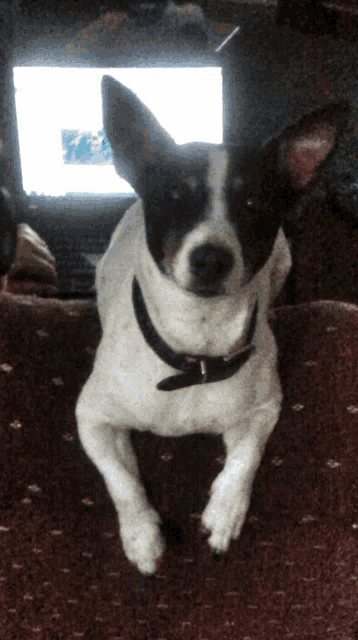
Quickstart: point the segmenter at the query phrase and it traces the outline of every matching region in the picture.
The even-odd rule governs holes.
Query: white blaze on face
[[[229,219],[228,205],[226,200],[224,191],[228,169],[229,158],[226,150],[214,150],[209,153],[209,162],[206,180],[209,192],[209,199],[205,220],[197,225],[184,239],[172,263],[172,269],[173,275],[178,284],[184,288],[190,285],[192,277],[189,262],[190,255],[193,249],[207,243],[216,244],[232,251],[235,261],[233,272],[228,276],[227,283],[233,278],[238,278],[238,268],[242,275],[242,256],[238,240]],[[228,289],[224,282],[223,288]]]
[[[228,166],[228,155],[226,151],[221,150],[211,152],[209,160],[208,181],[210,192],[210,220],[215,221],[219,224],[225,220],[227,206],[224,197],[224,190]]]

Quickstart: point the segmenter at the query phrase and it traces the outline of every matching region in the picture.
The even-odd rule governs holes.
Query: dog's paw
[[[231,540],[239,538],[250,502],[250,496],[238,493],[233,496],[223,496],[213,493],[206,508],[202,514],[201,523],[203,531],[210,534],[208,541],[209,545],[215,553],[221,553],[227,551]]]
[[[138,513],[137,516],[125,517],[120,517],[120,536],[125,554],[129,561],[135,565],[142,574],[147,575],[151,575],[156,572],[161,557],[164,551],[165,547],[160,531],[159,524],[160,520],[159,515],[153,510]]]

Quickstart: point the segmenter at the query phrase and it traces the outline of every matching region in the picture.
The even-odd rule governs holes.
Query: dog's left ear
[[[334,149],[347,120],[350,109],[349,102],[337,104],[332,104],[317,110],[305,116],[295,125],[288,127],[278,139],[277,165],[279,172],[283,172],[289,175],[291,185],[295,190],[304,191],[318,176],[323,163],[330,155]]]

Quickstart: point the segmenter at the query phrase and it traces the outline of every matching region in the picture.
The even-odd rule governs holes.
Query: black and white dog
[[[98,303],[103,331],[92,374],[82,390],[76,409],[80,438],[87,453],[102,474],[118,513],[121,539],[126,556],[144,574],[154,574],[164,549],[158,513],[150,506],[140,479],[136,458],[130,442],[130,429],[149,430],[165,437],[196,433],[223,434],[227,452],[225,465],[211,487],[211,497],[202,515],[202,525],[210,535],[208,542],[215,552],[226,552],[231,540],[239,537],[249,505],[252,484],[268,438],[278,420],[283,396],[277,371],[277,348],[266,318],[267,309],[280,290],[291,267],[290,250],[281,226],[286,213],[314,182],[324,162],[335,147],[348,104],[332,105],[311,113],[257,150],[198,144],[177,146],[149,111],[131,91],[107,75],[102,80],[104,128],[112,148],[116,171],[130,182],[140,197],[120,222],[99,267],[97,277]]]

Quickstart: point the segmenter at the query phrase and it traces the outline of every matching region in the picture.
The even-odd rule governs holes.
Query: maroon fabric
[[[35,297],[0,295],[0,404],[1,408],[0,559],[0,637],[9,640],[67,640],[78,637],[87,640],[173,640],[180,637],[186,640],[265,640],[280,638],[353,640],[358,637],[358,538],[357,487],[358,384],[357,380],[358,306],[331,303],[276,309],[272,322],[281,352],[280,364],[285,400],[281,418],[270,440],[254,485],[252,503],[240,540],[232,543],[228,553],[215,559],[199,529],[199,515],[205,504],[210,484],[222,467],[223,449],[221,438],[199,435],[174,439],[134,433],[133,439],[149,495],[162,516],[169,545],[156,579],[143,581],[125,558],[119,543],[115,512],[101,477],[81,449],[76,432],[74,409],[79,390],[90,373],[101,330],[95,308],[90,302],[43,300]]]
[[[295,303],[310,302],[316,300],[331,299],[355,303],[358,299],[358,224],[352,225],[353,219],[348,214],[333,207],[329,199],[323,200],[317,197],[311,199],[304,211],[299,226],[295,227],[293,233],[292,253],[296,283],[296,290]],[[282,295],[278,302],[283,300]]]

